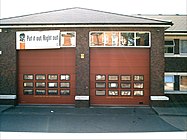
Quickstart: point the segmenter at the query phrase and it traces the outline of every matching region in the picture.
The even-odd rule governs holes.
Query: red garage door
[[[149,103],[149,49],[135,48],[90,48],[90,80],[91,84],[90,95],[91,104],[94,105],[141,105],[139,104],[148,105]]]
[[[18,81],[18,96],[20,104],[74,104],[75,88],[75,48],[60,48],[62,49],[40,50],[23,50],[18,51],[19,72]]]

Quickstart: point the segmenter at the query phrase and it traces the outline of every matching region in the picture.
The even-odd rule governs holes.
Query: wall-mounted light
[[[84,59],[85,58],[85,54],[81,54],[81,59]]]

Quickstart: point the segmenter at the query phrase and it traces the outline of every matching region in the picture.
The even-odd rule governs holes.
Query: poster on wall
[[[60,30],[53,30],[51,31],[23,31],[16,32],[16,48],[17,50],[24,49],[47,49],[60,48],[59,41],[60,43]]]

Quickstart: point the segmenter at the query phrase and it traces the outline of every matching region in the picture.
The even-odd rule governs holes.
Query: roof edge
[[[1,18],[0,19],[0,20],[4,20],[18,18],[28,16],[34,15],[47,13],[51,12],[55,12],[63,10],[67,10],[76,8],[78,7],[73,7],[71,8],[67,8],[63,9],[53,10],[42,12],[37,12],[35,13],[22,15],[13,17]]]
[[[172,25],[164,24],[75,24],[77,25],[73,24],[61,24],[55,25],[57,24],[53,25],[55,24],[46,24],[42,25],[40,24],[36,25],[38,24],[31,25],[25,24],[27,25],[0,25],[0,28],[4,29],[9,28],[42,28],[57,27],[57,28],[62,27],[145,27],[143,28],[148,27],[157,27],[168,28]]]

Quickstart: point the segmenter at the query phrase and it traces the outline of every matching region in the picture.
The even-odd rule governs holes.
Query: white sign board
[[[41,49],[56,48],[60,48],[59,41],[60,43],[60,30],[54,30],[50,31],[23,31],[16,32],[16,49]]]
[[[89,100],[89,96],[75,96],[75,100]]]

